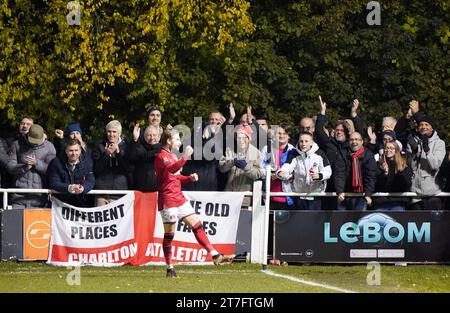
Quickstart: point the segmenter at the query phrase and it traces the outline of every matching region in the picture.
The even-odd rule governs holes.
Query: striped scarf
[[[362,180],[362,175],[360,162],[358,157],[364,153],[366,148],[362,147],[361,149],[354,153],[350,155],[352,160],[352,184],[353,192],[357,192],[360,193],[364,192],[364,188]]]

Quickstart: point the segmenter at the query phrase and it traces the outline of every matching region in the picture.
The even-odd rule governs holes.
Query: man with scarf
[[[340,202],[339,209],[358,210],[364,210],[373,203],[371,197],[374,191],[376,180],[376,172],[377,166],[373,154],[363,146],[363,139],[360,133],[355,132],[350,135],[350,147],[348,153],[345,157],[340,157],[336,160],[334,180],[336,191],[338,195],[338,201]],[[365,198],[346,198],[345,192],[364,193]]]

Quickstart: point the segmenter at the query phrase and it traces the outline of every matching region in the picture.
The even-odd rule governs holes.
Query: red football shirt
[[[181,183],[190,182],[191,180],[190,176],[185,176],[180,174],[182,168],[186,161],[183,157],[179,161],[176,155],[163,148],[157,155],[155,160],[154,169],[156,174],[158,191],[158,210],[161,210],[165,208],[178,207],[185,203],[187,200],[184,196],[181,190]]]

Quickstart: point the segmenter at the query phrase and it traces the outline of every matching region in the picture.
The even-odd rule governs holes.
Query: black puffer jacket
[[[378,165],[377,170],[377,178],[375,192],[408,192],[411,190],[413,173],[410,164],[401,172],[395,173],[395,162],[388,159],[388,164],[389,170],[387,175]],[[375,204],[398,203],[408,203],[409,199],[406,197],[376,197],[374,200]]]
[[[138,140],[137,142],[133,141],[129,144],[127,155],[129,160],[134,166],[133,185],[133,189],[145,192],[153,192],[157,191],[157,187],[156,176],[154,169],[154,163],[156,155],[161,149],[161,144],[157,144],[151,145],[146,142],[142,143]]]
[[[123,140],[119,144],[119,154],[112,157],[105,153],[105,147],[106,141],[95,146],[92,152],[92,158],[94,163],[95,185],[95,189],[108,190],[127,190],[132,184],[132,175],[133,169],[126,156],[127,141]]]
[[[220,132],[217,136],[206,139],[202,139],[202,145],[197,145],[195,141],[194,142],[195,132],[191,138],[195,152],[189,161],[188,160],[184,166],[181,174],[187,176],[194,173],[198,173],[198,181],[182,185],[182,189],[188,191],[217,191],[221,190],[219,186],[222,178],[221,174],[219,171],[218,167],[220,155],[223,155],[222,150],[222,143],[220,140],[222,134]],[[208,126],[205,123],[202,128],[196,131],[198,132]],[[212,154],[207,157],[205,156],[206,150]],[[196,160],[193,158],[201,156],[201,160]],[[202,135],[197,133],[197,138],[201,138]],[[218,151],[215,151],[217,147]]]
[[[352,162],[350,152],[343,158],[340,157],[336,159],[334,170],[334,178],[335,188],[337,193],[348,192],[353,192],[352,185]],[[361,168],[364,190],[365,195],[368,196],[372,195],[374,193],[376,181],[377,165],[374,156],[371,151],[370,152],[367,148],[359,157]]]
[[[348,141],[341,142],[336,140],[334,137],[330,137],[324,132],[323,128],[326,122],[326,116],[320,114],[317,116],[316,127],[316,141],[320,149],[324,151],[326,156],[330,163],[332,170],[332,178],[334,177],[336,159],[340,158],[345,158],[348,152],[349,148]],[[330,179],[327,185],[326,191],[329,192],[335,191],[334,179]]]

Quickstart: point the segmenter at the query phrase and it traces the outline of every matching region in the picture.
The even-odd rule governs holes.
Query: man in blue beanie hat
[[[82,138],[82,131],[79,123],[75,122],[72,122],[68,125],[65,133],[60,129],[55,129],[55,134],[56,136],[54,144],[56,149],[57,155],[64,153],[65,147],[64,137],[71,139],[77,139],[80,141],[83,154],[82,158],[87,154],[90,160],[90,151],[85,143]],[[93,161],[89,160],[90,164]]]
[[[82,131],[79,123],[75,122],[71,122],[68,126],[66,132],[66,134],[69,138],[72,134],[72,132],[77,132],[81,135],[82,135]]]

